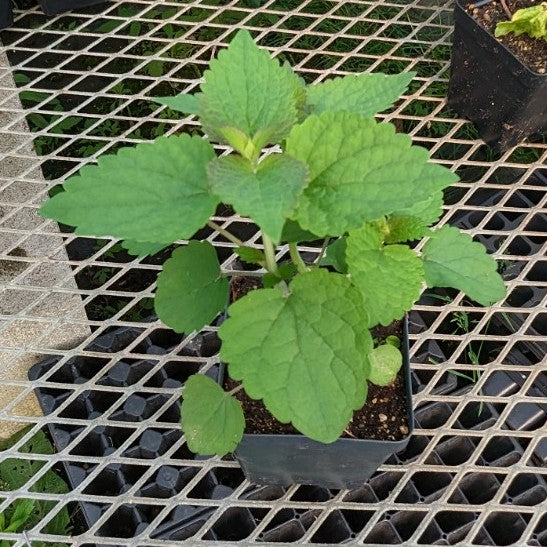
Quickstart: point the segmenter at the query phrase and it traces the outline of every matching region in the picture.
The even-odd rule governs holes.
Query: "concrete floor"
[[[42,193],[47,182],[42,178],[39,159],[35,155],[28,127],[24,120],[16,121],[16,110],[21,108],[18,96],[10,91],[16,87],[5,55],[0,52],[0,128],[9,128],[0,130],[0,440],[7,438],[26,424],[17,420],[17,416],[36,416],[41,414],[37,401],[29,388],[27,374],[28,369],[43,357],[30,349],[38,346],[49,349],[62,349],[76,346],[89,335],[89,327],[79,324],[62,322],[63,317],[70,311],[72,317],[86,320],[84,306],[78,310],[79,295],[53,291],[54,286],[76,289],[64,248],[59,249],[63,239],[55,234],[59,229],[53,222],[47,225],[47,234],[39,232],[46,221],[38,216],[34,207],[27,207],[23,215],[12,216],[13,211],[24,203],[35,205],[44,199]],[[58,318],[58,327],[52,330],[51,318]],[[15,260],[6,259],[8,252]],[[32,199],[38,194],[42,196],[36,200]],[[48,321],[39,320],[46,317]]]

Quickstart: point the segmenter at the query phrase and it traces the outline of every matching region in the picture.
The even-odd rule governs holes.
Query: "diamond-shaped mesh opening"
[[[3,488],[0,510],[8,513],[16,500],[44,496],[56,504],[31,531],[8,537],[22,545],[25,541],[82,545],[152,545],[186,541],[224,545],[232,541],[251,543],[449,545],[547,545],[547,525],[545,517],[547,443],[544,438],[547,392],[543,368],[547,346],[545,336],[545,203],[547,146],[539,139],[500,154],[480,142],[476,129],[445,106],[452,34],[451,3],[429,0],[352,1],[326,0],[197,0],[123,0],[46,18],[31,2],[19,2],[13,27],[0,33],[0,195],[1,363],[6,371],[33,366],[29,376],[2,376],[1,425],[31,424],[21,440],[2,453],[2,461],[34,462],[37,477],[14,489]],[[249,485],[234,459],[198,458],[188,450],[178,424],[181,389],[188,376],[199,370],[216,377],[219,345],[215,323],[193,337],[178,336],[155,320],[151,303],[157,272],[174,247],[140,260],[126,253],[117,241],[81,237],[36,215],[37,206],[66,178],[104,153],[159,136],[182,133],[203,134],[196,120],[150,101],[152,97],[195,91],[210,60],[239,28],[248,28],[260,44],[294,66],[307,83],[361,71],[418,72],[406,95],[383,116],[460,176],[460,182],[446,190],[443,221],[467,230],[496,255],[510,291],[505,301],[485,311],[454,290],[426,290],[409,317],[416,432],[405,450],[389,459],[366,485],[349,492],[295,485],[288,488]],[[260,246],[258,230],[227,207],[219,207],[213,220],[252,246]],[[233,253],[233,243],[206,227],[198,235],[214,244],[224,268],[246,270]],[[39,494],[33,486],[50,469],[62,476],[71,491],[61,494]],[[40,431],[52,440],[55,454],[26,455],[17,449]],[[51,533],[48,523],[64,510],[69,509],[73,538]],[[302,252],[313,257],[319,250],[311,246]],[[32,398],[37,392],[44,417]]]

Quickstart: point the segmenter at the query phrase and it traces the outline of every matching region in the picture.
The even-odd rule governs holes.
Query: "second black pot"
[[[13,21],[12,8],[11,0],[0,0],[0,29],[6,28],[12,25]]]
[[[109,0],[38,0],[43,10],[46,15],[55,15],[64,12],[101,3],[104,3]]]
[[[355,488],[367,481],[390,456],[405,449],[412,433],[414,418],[413,414],[410,369],[408,349],[408,324],[405,317],[403,328],[403,369],[407,404],[408,436],[400,441],[390,441],[341,438],[331,444],[326,444],[312,440],[302,435],[258,434],[244,434],[243,439],[235,451],[235,455],[248,479],[254,484],[273,484],[285,486],[295,483],[321,486],[328,488]],[[223,372],[221,368],[220,383],[223,379]]]
[[[547,75],[533,72],[487,30],[480,25],[465,9],[470,0],[457,0],[455,7],[455,24],[451,64],[451,75],[448,94],[448,103],[457,113],[473,122],[477,127],[483,140],[499,151],[504,151],[516,145],[527,137],[547,131],[547,110],[544,105],[547,94]]]

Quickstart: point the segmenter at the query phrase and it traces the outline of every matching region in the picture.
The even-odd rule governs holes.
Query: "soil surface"
[[[542,74],[547,73],[547,43],[545,40],[532,38],[525,34],[523,34],[517,37],[513,32],[497,39],[509,49],[524,63],[533,71]],[[475,19],[493,35],[498,22],[510,20],[500,1],[496,0],[484,6],[478,8],[472,3],[467,5],[468,12],[472,14]],[[504,0],[508,8],[513,15],[518,9],[525,8],[541,4],[542,0]]]
[[[402,369],[393,383],[384,387],[368,384],[368,390],[367,401],[364,407],[354,413],[353,419],[349,424],[342,436],[348,438],[391,440],[400,440],[406,437],[409,431],[406,407],[405,383]],[[241,403],[244,411],[246,422],[245,433],[280,434],[301,434],[290,424],[283,424],[275,419],[269,412],[261,401],[250,399],[244,391],[240,390],[234,395]],[[243,296],[249,291],[260,287],[260,280],[256,278],[233,278],[232,283],[232,301]],[[398,321],[387,327],[381,327],[374,329],[372,333],[375,338],[382,340],[391,335],[402,337],[402,323]],[[240,384],[225,376],[224,387],[228,390],[234,389]]]

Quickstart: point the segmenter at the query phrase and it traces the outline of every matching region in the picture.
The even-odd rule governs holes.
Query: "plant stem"
[[[234,395],[238,392],[242,390],[243,388],[242,384],[240,384],[238,385],[228,392],[229,395]]]
[[[299,273],[306,273],[308,270],[308,268],[302,259],[298,251],[297,244],[295,243],[289,243],[289,250],[291,258],[297,269]]]
[[[220,276],[228,278],[236,276],[253,277],[261,278],[265,275],[263,271],[255,271],[247,270],[243,272],[239,271],[233,271],[230,270],[226,271],[222,271]]]
[[[282,280],[279,284],[280,287],[282,288],[284,296],[287,297],[290,295],[290,290],[288,285],[286,281]]]
[[[358,438],[353,434],[351,432],[347,427],[345,430],[344,428],[344,432],[348,434],[349,436],[353,438]]]
[[[324,239],[324,240],[318,256],[315,261],[315,265],[319,265],[325,254],[327,248],[330,241],[330,237],[328,237]]]
[[[245,243],[235,236],[229,232],[213,221],[208,221],[207,225],[214,230],[233,243],[239,246],[245,246]]]
[[[275,248],[272,240],[262,231],[262,239],[264,247],[264,252],[266,260],[266,268],[270,273],[277,274],[278,270],[276,261],[275,256]]]
[[[500,3],[502,7],[509,19],[510,20],[511,20],[513,15],[512,14],[506,2],[506,0],[500,0]]]

